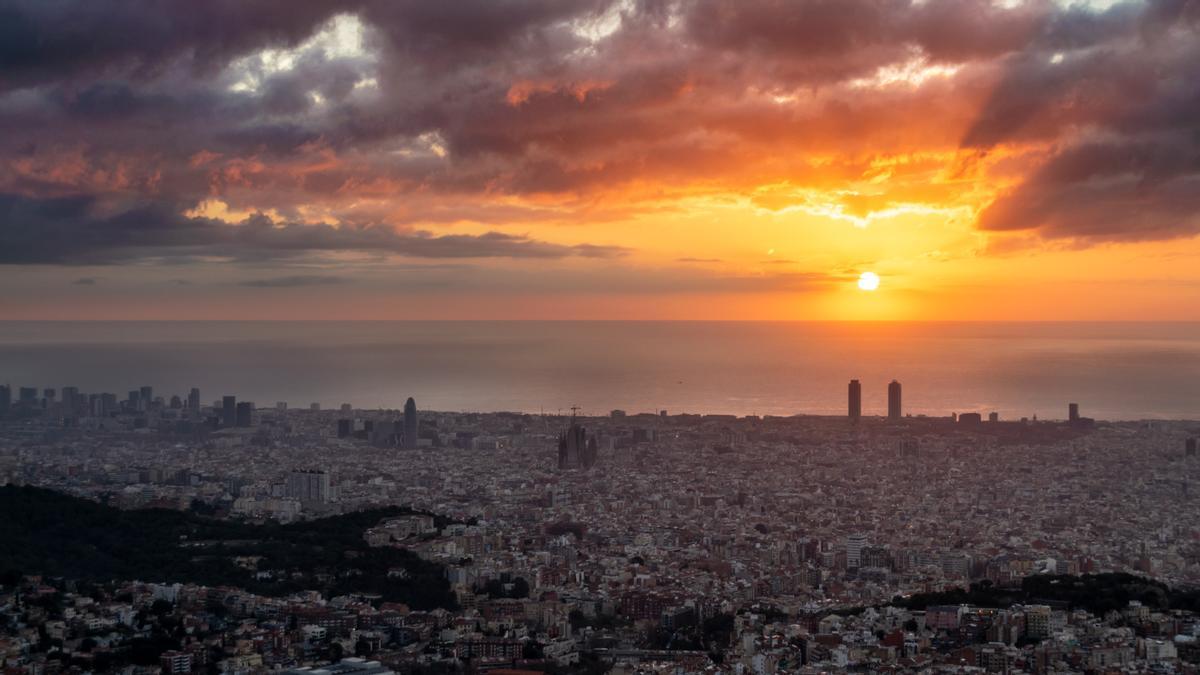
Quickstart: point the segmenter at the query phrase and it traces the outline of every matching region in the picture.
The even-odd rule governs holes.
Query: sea
[[[146,384],[167,397],[199,387],[204,403],[231,394],[262,407],[353,404],[357,409],[400,408],[409,395],[425,410],[559,414],[576,405],[585,416],[613,411],[756,415],[844,415],[850,378],[862,382],[864,414],[884,414],[888,382],[901,381],[905,414],[940,416],[958,412],[1000,413],[1001,419],[1064,419],[1069,402],[1078,402],[1083,415],[1105,420],[1200,419],[1200,323],[656,322],[626,321],[446,321],[282,322],[201,321],[195,322],[0,322],[0,383],[41,388],[78,387],[81,391],[126,393]]]

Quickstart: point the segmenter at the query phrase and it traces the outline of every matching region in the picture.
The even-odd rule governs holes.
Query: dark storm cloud
[[[980,226],[987,230],[1022,230],[1035,228],[1046,237],[1103,240],[1138,240],[1170,238],[1200,234],[1200,139],[1166,133],[1157,139],[1118,139],[1080,144],[1060,151],[1022,184],[993,203],[980,216]]]
[[[140,0],[106,0],[102,2],[58,0],[3,0],[0,4],[0,89],[119,73],[136,79],[149,78],[176,59],[187,58],[195,68],[208,71],[247,51],[258,48],[292,44],[310,35],[315,27],[343,6],[353,8],[353,4],[326,0],[225,0],[144,2]]]
[[[620,256],[625,251],[618,247],[590,245],[561,245],[498,232],[470,235],[435,236],[423,231],[401,232],[386,226],[343,226],[276,223],[259,214],[235,225],[203,218],[190,218],[180,215],[177,205],[151,203],[114,210],[91,197],[33,199],[15,195],[0,195],[0,264],[111,264],[150,259],[184,259],[211,258],[245,260],[267,260],[323,253],[344,252],[429,258],[561,258],[571,256],[603,258]]]
[[[1200,234],[1200,64],[1200,2],[1171,1],[1149,2],[1140,13],[1119,5],[1099,17],[1072,16],[1081,24],[1073,29],[1060,24],[1054,35],[1064,44],[1085,44],[1091,48],[1068,53],[1032,48],[1011,61],[1007,73],[963,140],[965,146],[985,151],[1002,143],[1056,142],[1048,158],[1017,187],[1006,192],[982,212],[978,224],[985,230],[1033,230],[1047,238],[1069,238],[1083,242],[1174,238]]]
[[[593,16],[611,4],[611,0],[463,0],[449,2],[398,1],[375,1],[366,3],[364,14],[367,20],[381,29],[395,53],[406,59],[414,59],[420,66],[438,69],[472,61],[485,60],[496,65],[498,56],[507,57],[533,56],[538,57],[559,55],[563,49],[577,46],[578,40],[563,25],[566,21],[584,16]]]
[[[768,73],[775,82],[797,84],[830,82],[871,73],[876,68],[903,60],[918,50],[936,62],[955,62],[999,56],[1023,49],[1044,25],[1051,12],[1047,3],[1036,2],[1014,9],[1002,9],[989,0],[928,0],[918,3],[907,0],[808,0],[800,3],[786,0],[748,0],[734,3],[721,0],[699,0],[685,4],[688,32],[702,47],[715,49],[760,72]]]
[[[779,182],[820,189],[861,178],[874,154],[965,149],[982,158],[1001,145],[1035,145],[1045,161],[983,212],[978,225],[987,230],[1031,230],[1045,237],[1136,239],[1178,236],[1195,232],[1194,158],[1200,115],[1200,1],[1124,2],[1102,11],[1041,0],[1006,8],[991,0],[639,0],[464,0],[458,3],[391,0],[259,0],[165,1],[0,0],[0,128],[18,132],[0,135],[0,192],[26,195],[24,204],[5,197],[1,207],[43,227],[0,222],[0,259],[73,262],[208,256],[248,260],[351,250],[428,257],[615,256],[613,247],[563,246],[505,234],[438,237],[384,227],[301,226],[300,205],[316,205],[344,222],[434,224],[461,220],[498,226],[547,216],[497,198],[555,195],[590,204],[631,184],[665,200],[673,187],[701,183],[716,191]],[[292,54],[287,68],[264,69],[245,60],[265,48],[298,48],[339,14],[355,14],[364,24],[363,53],[329,54],[318,48]],[[279,227],[255,218],[236,228],[179,214],[208,197],[243,211],[275,209],[289,224]],[[892,88],[855,82],[912,61],[961,69],[953,79]],[[401,205],[380,213],[360,211],[373,200]],[[1084,157],[1095,164],[1086,177],[1076,169]],[[110,213],[101,205],[134,204]]]

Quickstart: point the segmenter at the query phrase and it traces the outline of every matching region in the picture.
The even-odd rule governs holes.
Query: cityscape
[[[0,675],[1200,675],[1200,0],[0,0]]]
[[[423,411],[412,397],[397,411],[258,404],[225,394],[207,403],[198,389],[166,395],[144,385],[122,396],[63,388],[0,387],[0,478],[11,525],[5,536],[24,551],[5,556],[3,652],[6,668],[18,672],[121,669],[133,672],[668,672],[944,672],[1185,671],[1200,662],[1200,521],[1198,423],[1178,421],[1101,422],[1082,416],[1077,402],[1065,403],[1063,420],[1002,420],[985,410],[935,418],[904,410],[901,382],[889,382],[886,414],[864,412],[860,380],[848,382],[844,416],[739,416],[666,411],[557,415]],[[196,522],[219,521],[234,527],[327,527],[363,551],[407,552],[379,573],[338,561],[309,568],[306,555],[284,557],[232,537],[215,550],[217,560],[203,567],[169,556],[169,568],[114,566],[141,576],[101,577],[115,550],[106,523],[165,509]],[[89,542],[77,561],[38,559],[37,551],[64,551],[63,529],[30,530],[69,499],[100,508],[70,531]],[[41,573],[25,572],[18,563],[45,565]],[[189,547],[185,534],[167,548]]]

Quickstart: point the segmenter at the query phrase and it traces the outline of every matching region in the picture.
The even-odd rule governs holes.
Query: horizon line
[[[89,318],[61,319],[0,318],[0,323],[240,323],[516,323],[739,323],[848,324],[1098,324],[1200,324],[1200,318],[1192,319],[710,319],[704,318],[688,319],[575,318],[571,319],[541,318],[488,318],[378,319],[359,318],[351,319],[289,318],[121,318],[99,319]]]

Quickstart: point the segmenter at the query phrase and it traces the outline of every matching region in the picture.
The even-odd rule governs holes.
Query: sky
[[[449,3],[388,0],[0,0],[0,319],[627,319],[782,320],[1200,320],[1200,0],[458,0]],[[878,275],[877,290],[860,287],[863,273]]]

